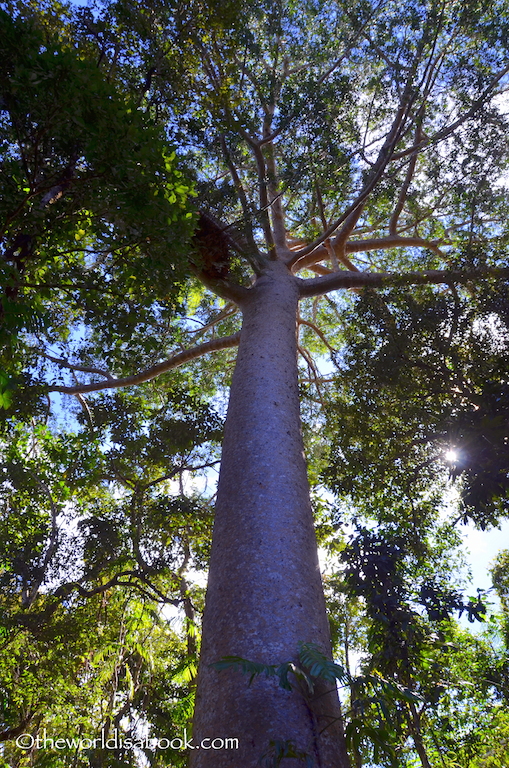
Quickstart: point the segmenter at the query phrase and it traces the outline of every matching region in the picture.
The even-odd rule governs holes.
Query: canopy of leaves
[[[95,333],[103,348],[112,350],[137,322],[158,323],[179,303],[180,284],[187,270],[182,244],[189,235],[192,216],[186,205],[191,189],[160,126],[140,106],[142,95],[127,91],[114,78],[110,63],[104,65],[86,43],[75,39],[65,17],[54,18],[48,27],[28,8],[12,16],[2,9],[0,16],[1,64],[0,140],[2,149],[0,172],[0,228],[2,239],[2,363],[9,373],[27,376],[19,330],[24,329],[50,344],[76,337],[77,328],[87,326],[90,317],[101,318]],[[165,301],[164,307],[153,308],[156,299]],[[2,380],[3,392],[9,392],[8,380]]]

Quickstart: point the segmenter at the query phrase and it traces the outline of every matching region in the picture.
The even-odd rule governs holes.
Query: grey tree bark
[[[191,754],[191,768],[254,768],[272,742],[291,742],[297,750],[309,754],[319,768],[349,768],[341,724],[337,691],[328,683],[319,683],[311,703],[299,692],[282,690],[274,679],[258,676],[249,687],[248,677],[233,669],[218,671],[209,665],[231,655],[266,664],[277,664],[297,659],[299,642],[314,642],[330,657],[330,638],[318,560],[301,432],[298,391],[296,321],[300,286],[282,262],[272,262],[243,301],[243,324],[237,362],[233,378],[224,439],[206,603],[193,735],[195,746],[203,739],[234,737],[239,739],[239,750],[194,749]],[[306,764],[286,757],[281,761],[282,768]]]

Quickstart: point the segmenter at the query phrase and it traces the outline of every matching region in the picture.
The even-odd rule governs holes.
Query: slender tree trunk
[[[432,768],[431,764],[428,758],[427,752],[422,738],[421,721],[421,717],[414,703],[409,704],[411,714],[409,718],[409,722],[412,736],[416,750],[418,754],[422,767],[423,768]]]
[[[297,750],[308,753],[319,768],[350,768],[342,734],[339,705],[334,686],[323,683],[311,705],[300,692],[282,690],[274,679],[258,676],[249,687],[249,678],[235,669],[217,671],[209,665],[229,655],[267,664],[277,664],[297,658],[299,642],[314,642],[330,656],[330,640],[319,568],[300,425],[297,371],[296,327],[298,286],[284,265],[276,261],[255,285],[243,309],[243,327],[226,422],[205,613],[193,736],[195,745],[203,739],[234,737],[239,739],[239,750],[194,749],[191,753],[191,768],[254,768],[273,742],[291,742]],[[285,757],[280,764],[285,768],[305,764]]]

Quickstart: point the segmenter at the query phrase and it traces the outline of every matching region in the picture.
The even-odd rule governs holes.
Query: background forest
[[[300,302],[298,343],[302,428],[351,768],[498,768],[509,763],[509,550],[501,549],[492,569],[493,589],[485,594],[467,579],[461,545],[464,524],[489,531],[509,516],[509,408],[508,169],[509,5],[503,0],[456,2],[284,0],[279,2],[126,0],[84,6],[28,1],[0,3],[0,447],[0,765],[7,768],[187,766],[187,751],[151,750],[143,738],[179,738],[191,725],[220,448],[241,320],[235,301],[221,287],[226,274],[245,288],[262,269],[259,253],[272,239],[284,203],[286,242],[303,279],[371,272],[428,276],[312,294]],[[116,731],[139,742],[130,749],[19,748],[20,734],[93,739]],[[227,273],[222,252],[204,256],[219,221],[225,228],[229,247]],[[289,754],[274,751],[263,765],[284,767]],[[406,110],[390,146],[393,114]],[[442,282],[432,276],[440,269],[453,275]]]

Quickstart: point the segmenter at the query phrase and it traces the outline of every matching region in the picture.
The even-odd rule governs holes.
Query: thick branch
[[[282,195],[279,191],[278,186],[278,176],[274,145],[273,141],[265,141],[266,148],[264,154],[268,178],[268,185],[267,186],[270,204],[270,210],[272,225],[272,230],[275,244],[278,249],[286,251],[286,235],[283,204],[282,203]],[[262,131],[263,139],[267,140],[272,134],[272,121],[276,106],[277,92],[280,90],[276,88],[273,90],[271,103],[267,105],[263,123],[263,127]]]
[[[171,599],[166,596],[148,580],[147,576],[141,570],[126,570],[115,574],[112,578],[96,587],[87,590],[80,582],[68,582],[62,585],[53,593],[53,597],[60,599],[68,596],[71,592],[75,590],[83,597],[91,597],[105,592],[116,586],[130,586],[136,588],[144,595],[153,601],[154,596],[149,593],[141,587],[141,585],[131,579],[139,579],[149,587],[155,594],[160,601],[177,606],[182,602],[178,599]],[[128,581],[121,581],[121,578],[128,578]]]
[[[372,238],[364,240],[355,240],[347,242],[344,248],[346,254],[406,247],[418,247],[433,251],[439,255],[442,255],[437,241],[432,241],[417,237],[403,237],[399,235],[390,235],[380,238]],[[294,268],[295,271],[305,268],[314,268],[315,263],[325,260],[329,258],[329,253],[326,247],[322,245],[314,251],[298,261]],[[358,271],[345,256],[342,260],[345,264],[344,258],[350,265],[350,271]],[[332,247],[336,248],[336,237],[330,240]]]
[[[407,171],[404,182],[400,191],[397,202],[391,217],[389,224],[389,233],[395,236],[397,233],[397,228],[399,217],[403,210],[406,200],[409,188],[415,172],[417,158],[417,154],[413,154],[411,158]],[[422,135],[421,129],[419,125],[415,134],[414,144],[419,145]]]
[[[315,187],[317,202],[324,231],[328,228],[328,223],[325,212],[325,208],[319,184],[317,180],[315,180]],[[323,243],[330,257],[332,265],[334,271],[339,271],[339,265],[336,253],[329,238]],[[351,265],[346,265],[348,270]]]
[[[34,716],[35,713],[33,711],[29,711],[28,713],[21,721],[17,726],[12,727],[0,732],[0,742],[3,742],[11,740],[22,734]]]
[[[251,223],[251,211],[248,199],[241,180],[228,148],[224,135],[221,135],[220,140],[223,153],[225,160],[242,207],[245,223],[243,230],[249,245],[253,268],[258,272],[261,267],[263,261],[256,244],[253,235]]]
[[[279,249],[286,249],[286,235],[284,217],[284,212],[282,202],[282,195],[278,192],[277,179],[277,170],[273,144],[269,142],[266,152],[266,159],[269,176],[268,188],[270,199],[270,205],[274,242]]]
[[[252,151],[257,165],[259,185],[259,205],[262,227],[269,254],[274,258],[275,254],[275,246],[268,212],[270,205],[268,193],[267,170],[264,156],[259,142],[252,138],[249,133],[239,126],[239,130],[242,136]]]
[[[149,381],[166,372],[210,352],[234,347],[238,345],[240,338],[240,332],[229,336],[214,339],[179,353],[165,361],[157,364],[139,373],[124,378],[73,386],[53,386],[49,388],[49,392],[57,392],[74,395],[89,392],[93,392],[106,389],[111,389],[137,385]]]
[[[352,253],[365,252],[377,250],[385,250],[395,248],[418,247],[433,251],[439,255],[443,255],[439,247],[438,241],[429,240],[419,237],[404,237],[397,235],[390,235],[382,238],[373,238],[365,240],[350,241],[346,246],[347,253]]]
[[[309,267],[309,269],[319,275],[328,275],[334,273],[334,270],[331,269],[320,264],[314,264]],[[351,270],[354,271],[356,270]]]
[[[195,267],[191,262],[190,267],[202,283],[214,293],[227,301],[232,301],[239,306],[247,296],[249,289],[244,286],[232,282],[223,278],[214,278]]]
[[[312,253],[337,231],[340,225],[344,223],[344,231],[338,235],[339,239],[338,244],[344,242],[355,226],[362,211],[363,206],[377,185],[393,155],[395,147],[399,140],[401,131],[403,127],[412,102],[409,77],[405,91],[402,97],[396,114],[390,129],[380,150],[376,161],[372,167],[366,182],[356,198],[340,217],[325,230],[321,236],[308,246],[296,253],[288,263],[292,267],[302,258]]]
[[[327,250],[332,249],[342,263],[351,271],[358,271],[357,269],[347,257],[347,242],[348,238],[355,228],[364,208],[364,204],[357,207],[346,219],[339,233],[334,239],[330,241],[330,246]]]
[[[509,268],[494,267],[475,270],[452,270],[448,271],[432,270],[414,273],[394,273],[344,272],[335,273],[325,276],[303,280],[298,278],[301,298],[322,295],[334,290],[342,289],[367,287],[371,288],[408,285],[429,284],[461,284],[481,279],[496,278],[503,280],[509,279]]]

